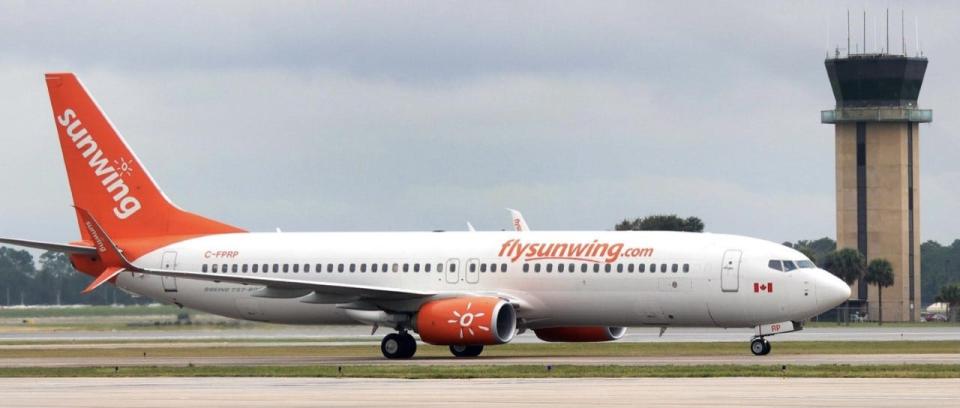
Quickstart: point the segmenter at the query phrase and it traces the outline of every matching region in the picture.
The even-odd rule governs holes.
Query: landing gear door
[[[460,280],[460,276],[459,259],[449,259],[446,263],[445,282],[451,284],[457,284]]]
[[[738,250],[727,250],[724,254],[721,266],[721,288],[723,292],[737,292],[739,288],[739,274],[742,251]]]
[[[177,252],[165,252],[162,257],[160,268],[164,270],[176,270],[177,266]],[[175,277],[162,276],[162,285],[165,292],[177,292],[177,285]]]

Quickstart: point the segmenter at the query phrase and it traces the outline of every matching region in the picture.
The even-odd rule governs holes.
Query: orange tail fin
[[[170,235],[202,235],[222,233],[245,232],[241,229],[184,211],[172,204],[155,183],[145,168],[73,73],[48,73],[46,80],[75,207],[86,209],[115,240]],[[91,237],[82,219],[78,219],[83,239],[89,241]]]

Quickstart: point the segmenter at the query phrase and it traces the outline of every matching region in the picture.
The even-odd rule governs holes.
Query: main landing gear
[[[385,336],[381,343],[381,350],[383,355],[389,359],[410,359],[416,352],[417,347],[416,340],[407,331],[401,331],[398,333],[391,333]]]
[[[771,350],[771,345],[769,341],[762,337],[756,337],[752,339],[750,346],[751,352],[755,355],[760,356],[769,354]]]
[[[479,356],[482,352],[484,347],[483,345],[450,345],[449,348],[452,354],[456,357],[475,357]]]

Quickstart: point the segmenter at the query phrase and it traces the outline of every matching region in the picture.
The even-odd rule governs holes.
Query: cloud
[[[467,219],[492,230],[507,224],[506,206],[521,208],[533,226],[542,229],[606,229],[622,218],[662,212],[701,216],[713,232],[736,232],[780,241],[834,235],[834,172],[832,128],[819,123],[819,111],[833,104],[822,62],[828,37],[844,31],[845,5],[830,3],[568,3],[564,7],[542,2],[406,4],[317,3],[178,3],[86,4],[21,2],[10,4],[0,16],[0,71],[0,118],[8,129],[2,140],[8,152],[0,171],[17,176],[0,179],[0,188],[16,200],[0,200],[0,234],[69,241],[77,234],[41,73],[52,70],[75,70],[169,195],[183,207],[256,230],[403,230],[460,229]],[[948,186],[958,167],[949,152],[958,150],[950,135],[959,113],[949,99],[960,90],[950,76],[960,62],[949,50],[960,29],[948,21],[955,5],[910,5],[923,22],[924,47],[932,59],[920,104],[934,108],[936,122],[921,127],[923,237],[952,242],[960,224],[950,213],[960,194]]]

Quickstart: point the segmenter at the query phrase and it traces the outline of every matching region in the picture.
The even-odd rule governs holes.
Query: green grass
[[[121,343],[115,347],[103,348],[66,348],[55,345],[41,345],[30,348],[13,348],[0,346],[0,358],[125,357],[142,357],[143,353],[155,357],[247,357],[251,356],[270,357],[352,357],[375,358],[381,354],[376,345],[336,345],[292,344],[259,346],[255,343],[218,345],[146,344],[142,347],[125,346]],[[487,348],[484,352],[484,357],[556,357],[571,356],[594,357],[618,357],[724,356],[748,354],[748,342],[739,342],[701,343],[612,343],[590,344],[564,343],[549,344],[539,343],[511,344]],[[776,342],[773,347],[776,355],[823,354],[960,354],[960,341],[866,341],[862,342]],[[419,345],[417,355],[421,357],[449,357],[448,347]]]
[[[960,365],[827,365],[805,366],[751,365],[644,366],[590,365],[559,365],[548,367],[541,365],[462,365],[458,366],[384,365],[348,365],[344,366],[271,366],[167,367],[145,366],[123,367],[35,368],[0,368],[0,377],[338,377],[371,378],[432,379],[449,378],[455,379],[476,378],[588,378],[645,377],[786,377],[849,378],[960,378]]]

